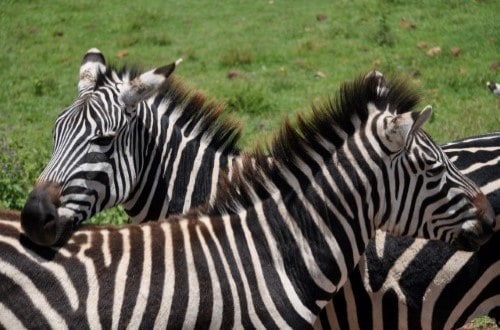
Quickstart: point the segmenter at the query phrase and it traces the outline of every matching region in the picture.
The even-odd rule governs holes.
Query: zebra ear
[[[413,112],[411,113],[414,120],[413,124],[409,133],[410,134],[412,134],[423,126],[424,123],[431,117],[432,113],[432,106],[428,105],[422,111],[418,112]]]
[[[416,112],[409,112],[392,117],[387,125],[386,131],[385,135],[388,143],[393,151],[398,151],[404,148],[407,144],[409,137],[422,127],[425,122],[429,119],[432,113],[432,106],[427,106],[422,111]]]
[[[178,59],[178,60],[168,65],[151,70],[144,73],[131,81],[124,83],[120,94],[120,98],[127,111],[133,111],[138,103],[147,99],[152,96],[171,74],[183,59]]]
[[[105,59],[102,53],[97,48],[93,48],[88,50],[84,56],[81,63],[79,75],[78,92],[80,93],[84,91],[94,87],[96,83],[99,72],[104,71],[106,66]]]

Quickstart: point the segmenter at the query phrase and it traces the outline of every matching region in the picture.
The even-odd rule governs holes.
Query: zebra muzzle
[[[61,220],[58,216],[57,210],[59,203],[60,188],[56,185],[52,184],[44,184],[36,187],[30,194],[21,212],[21,224],[25,234],[30,240],[39,245],[46,246],[50,246],[55,245],[60,242],[63,237],[72,230],[72,222],[68,220]]]
[[[455,238],[451,245],[460,250],[471,251],[477,251],[483,245],[493,236],[496,225],[495,214],[491,205],[483,194],[479,194],[474,201],[478,211],[478,219],[474,221],[469,221],[463,225],[461,230]]]

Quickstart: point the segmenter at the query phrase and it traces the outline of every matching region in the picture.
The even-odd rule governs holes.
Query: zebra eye
[[[110,144],[114,138],[116,134],[115,132],[110,132],[102,133],[99,131],[98,131],[96,136],[95,136],[89,141],[93,144],[103,146]]]

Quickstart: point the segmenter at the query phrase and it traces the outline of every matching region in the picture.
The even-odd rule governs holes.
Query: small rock
[[[441,48],[439,47],[434,47],[430,49],[425,53],[430,57],[433,57],[439,55],[441,52]]]
[[[461,52],[461,48],[459,47],[453,47],[451,50],[451,54],[453,57],[457,57],[459,56]]]
[[[123,58],[127,56],[129,55],[127,54],[129,54],[127,50],[123,49],[122,49],[118,51],[116,56],[119,58]]]
[[[236,69],[229,69],[227,74],[227,78],[229,79],[233,79],[240,78],[244,76],[244,73]]]
[[[316,15],[317,22],[318,21],[323,21],[327,19],[327,15],[323,13],[320,13]]]
[[[326,78],[326,74],[325,73],[321,71],[317,71],[314,76],[315,78],[319,79]]]
[[[417,43],[417,48],[422,49],[426,49],[427,47],[427,43],[423,41]]]
[[[400,26],[405,29],[415,29],[416,27],[416,23],[407,21],[406,17],[402,17],[400,21]]]

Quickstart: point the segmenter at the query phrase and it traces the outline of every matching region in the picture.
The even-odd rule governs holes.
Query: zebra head
[[[389,172],[396,175],[387,177],[388,184],[386,194],[388,203],[386,211],[378,224],[380,228],[398,235],[422,237],[430,239],[439,239],[451,243],[461,250],[475,251],[490,238],[495,227],[495,217],[493,209],[480,189],[461,173],[457,169],[443,151],[421,128],[432,114],[432,109],[429,105],[421,111],[400,111],[396,107],[406,108],[409,104],[397,83],[394,91],[388,88],[384,77],[379,73],[365,76],[365,81],[373,80],[372,85],[376,86],[377,102],[367,104],[369,113],[374,114],[376,119],[374,125],[384,154],[388,154],[390,161],[385,165]],[[396,100],[392,105],[390,100]]]
[[[53,139],[54,145],[51,159],[39,177],[22,211],[21,220],[25,234],[34,242],[41,245],[53,245],[73,231],[79,223],[107,207],[115,205],[122,196],[118,196],[118,189],[112,189],[111,181],[116,179],[111,173],[121,176],[132,175],[118,170],[118,158],[114,154],[117,144],[128,143],[124,137],[132,110],[137,104],[151,96],[165,81],[175,68],[178,62],[143,73],[139,75],[133,71],[120,72],[107,68],[104,57],[100,51],[93,47],[84,56],[81,64],[77,99],[58,116],[53,131]]]

